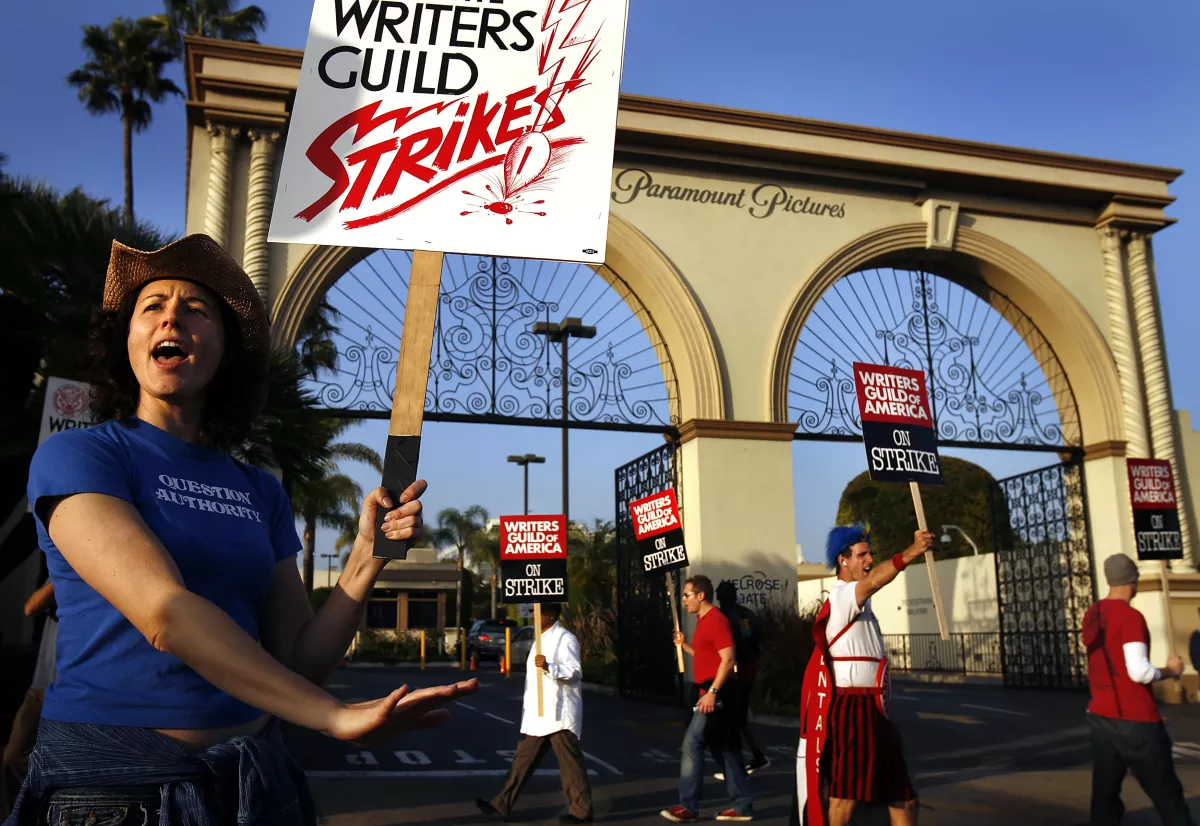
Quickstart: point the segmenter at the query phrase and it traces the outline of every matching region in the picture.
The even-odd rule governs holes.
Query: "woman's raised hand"
[[[385,535],[391,540],[404,540],[418,538],[421,534],[423,520],[421,515],[423,505],[418,499],[426,490],[428,486],[424,480],[417,480],[401,494],[398,508],[382,487],[375,488],[365,497],[360,515],[358,531],[359,538],[365,542],[374,543],[376,519],[379,508],[387,509],[386,516],[387,520],[383,527]]]
[[[478,690],[478,681],[474,679],[464,682],[409,691],[408,686],[403,686],[383,698],[366,702],[342,705],[333,712],[326,734],[336,739],[369,746],[387,742],[399,735],[412,730],[435,727],[449,719],[450,713],[442,707],[450,701],[473,693]]]

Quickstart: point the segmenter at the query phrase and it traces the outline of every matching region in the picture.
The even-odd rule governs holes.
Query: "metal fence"
[[[1003,672],[999,632],[985,632],[981,633],[957,633],[944,640],[937,634],[897,634],[883,635],[889,661],[889,668],[894,672],[935,672],[984,676],[1000,676]]]

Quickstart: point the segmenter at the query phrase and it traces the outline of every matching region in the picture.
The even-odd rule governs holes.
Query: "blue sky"
[[[633,0],[622,91],[864,125],[1182,168],[1188,172],[1171,188],[1178,201],[1167,212],[1180,222],[1156,235],[1154,242],[1175,406],[1200,411],[1200,360],[1191,357],[1200,341],[1193,315],[1200,293],[1195,273],[1200,256],[1200,104],[1200,52],[1195,45],[1200,7],[1194,0],[1146,0],[1135,5],[1114,0],[1009,0],[999,3],[928,0],[917,5],[886,0],[837,3],[796,0],[744,2]],[[0,40],[0,150],[9,155],[9,173],[43,178],[62,190],[78,186],[118,204],[123,196],[119,120],[88,117],[62,78],[84,60],[79,44],[82,24],[159,12],[157,0],[62,0],[53,4],[9,3]],[[549,460],[530,475],[533,510],[558,510],[559,436],[556,431],[427,424],[424,471],[432,483],[427,508],[481,504],[496,514],[520,509],[519,470],[503,461],[509,453],[539,452]],[[156,110],[152,127],[135,138],[135,210],[172,233],[184,230],[184,104],[177,100]],[[798,539],[814,549],[837,502],[831,494],[862,467],[861,446],[804,444],[795,446]],[[658,444],[657,437],[584,433],[572,436],[572,517],[612,519],[612,466]],[[263,43],[302,49],[311,7],[302,1],[264,0],[269,23]],[[1053,457],[990,453],[974,457],[998,475],[1053,462]],[[381,448],[387,430],[382,422],[357,427],[354,437]],[[368,485],[371,472],[353,471]]]

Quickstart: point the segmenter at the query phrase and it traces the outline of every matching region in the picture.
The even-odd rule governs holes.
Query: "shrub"
[[[616,634],[616,618],[614,612],[589,602],[580,603],[572,618],[563,624],[573,632],[579,641],[582,661],[597,664],[606,664],[615,662]]]
[[[420,631],[393,632],[368,629],[361,632],[354,659],[361,662],[374,662],[391,663],[420,661]],[[445,649],[446,645],[443,632],[426,632],[426,662],[453,658]]]
[[[786,588],[781,598],[771,602],[759,611],[762,635],[757,674],[751,705],[754,710],[763,713],[793,716],[798,713],[803,676],[814,647],[812,635],[813,625],[819,605],[806,606],[804,610],[797,610],[794,598]]]

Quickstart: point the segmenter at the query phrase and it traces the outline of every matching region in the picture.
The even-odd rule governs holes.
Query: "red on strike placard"
[[[855,362],[853,366],[858,404],[861,418],[865,422],[882,422],[923,427],[933,429],[933,425],[923,371]]]
[[[1170,461],[1158,459],[1127,459],[1127,471],[1129,479],[1132,507],[1137,510],[1177,510],[1177,503]]]
[[[630,508],[636,540],[640,540],[663,533],[667,531],[680,528],[681,524],[677,502],[673,489],[669,489],[630,503]]]
[[[531,515],[526,516],[504,516],[500,518],[500,547],[502,560],[548,559],[567,559],[567,529],[565,515]]]

